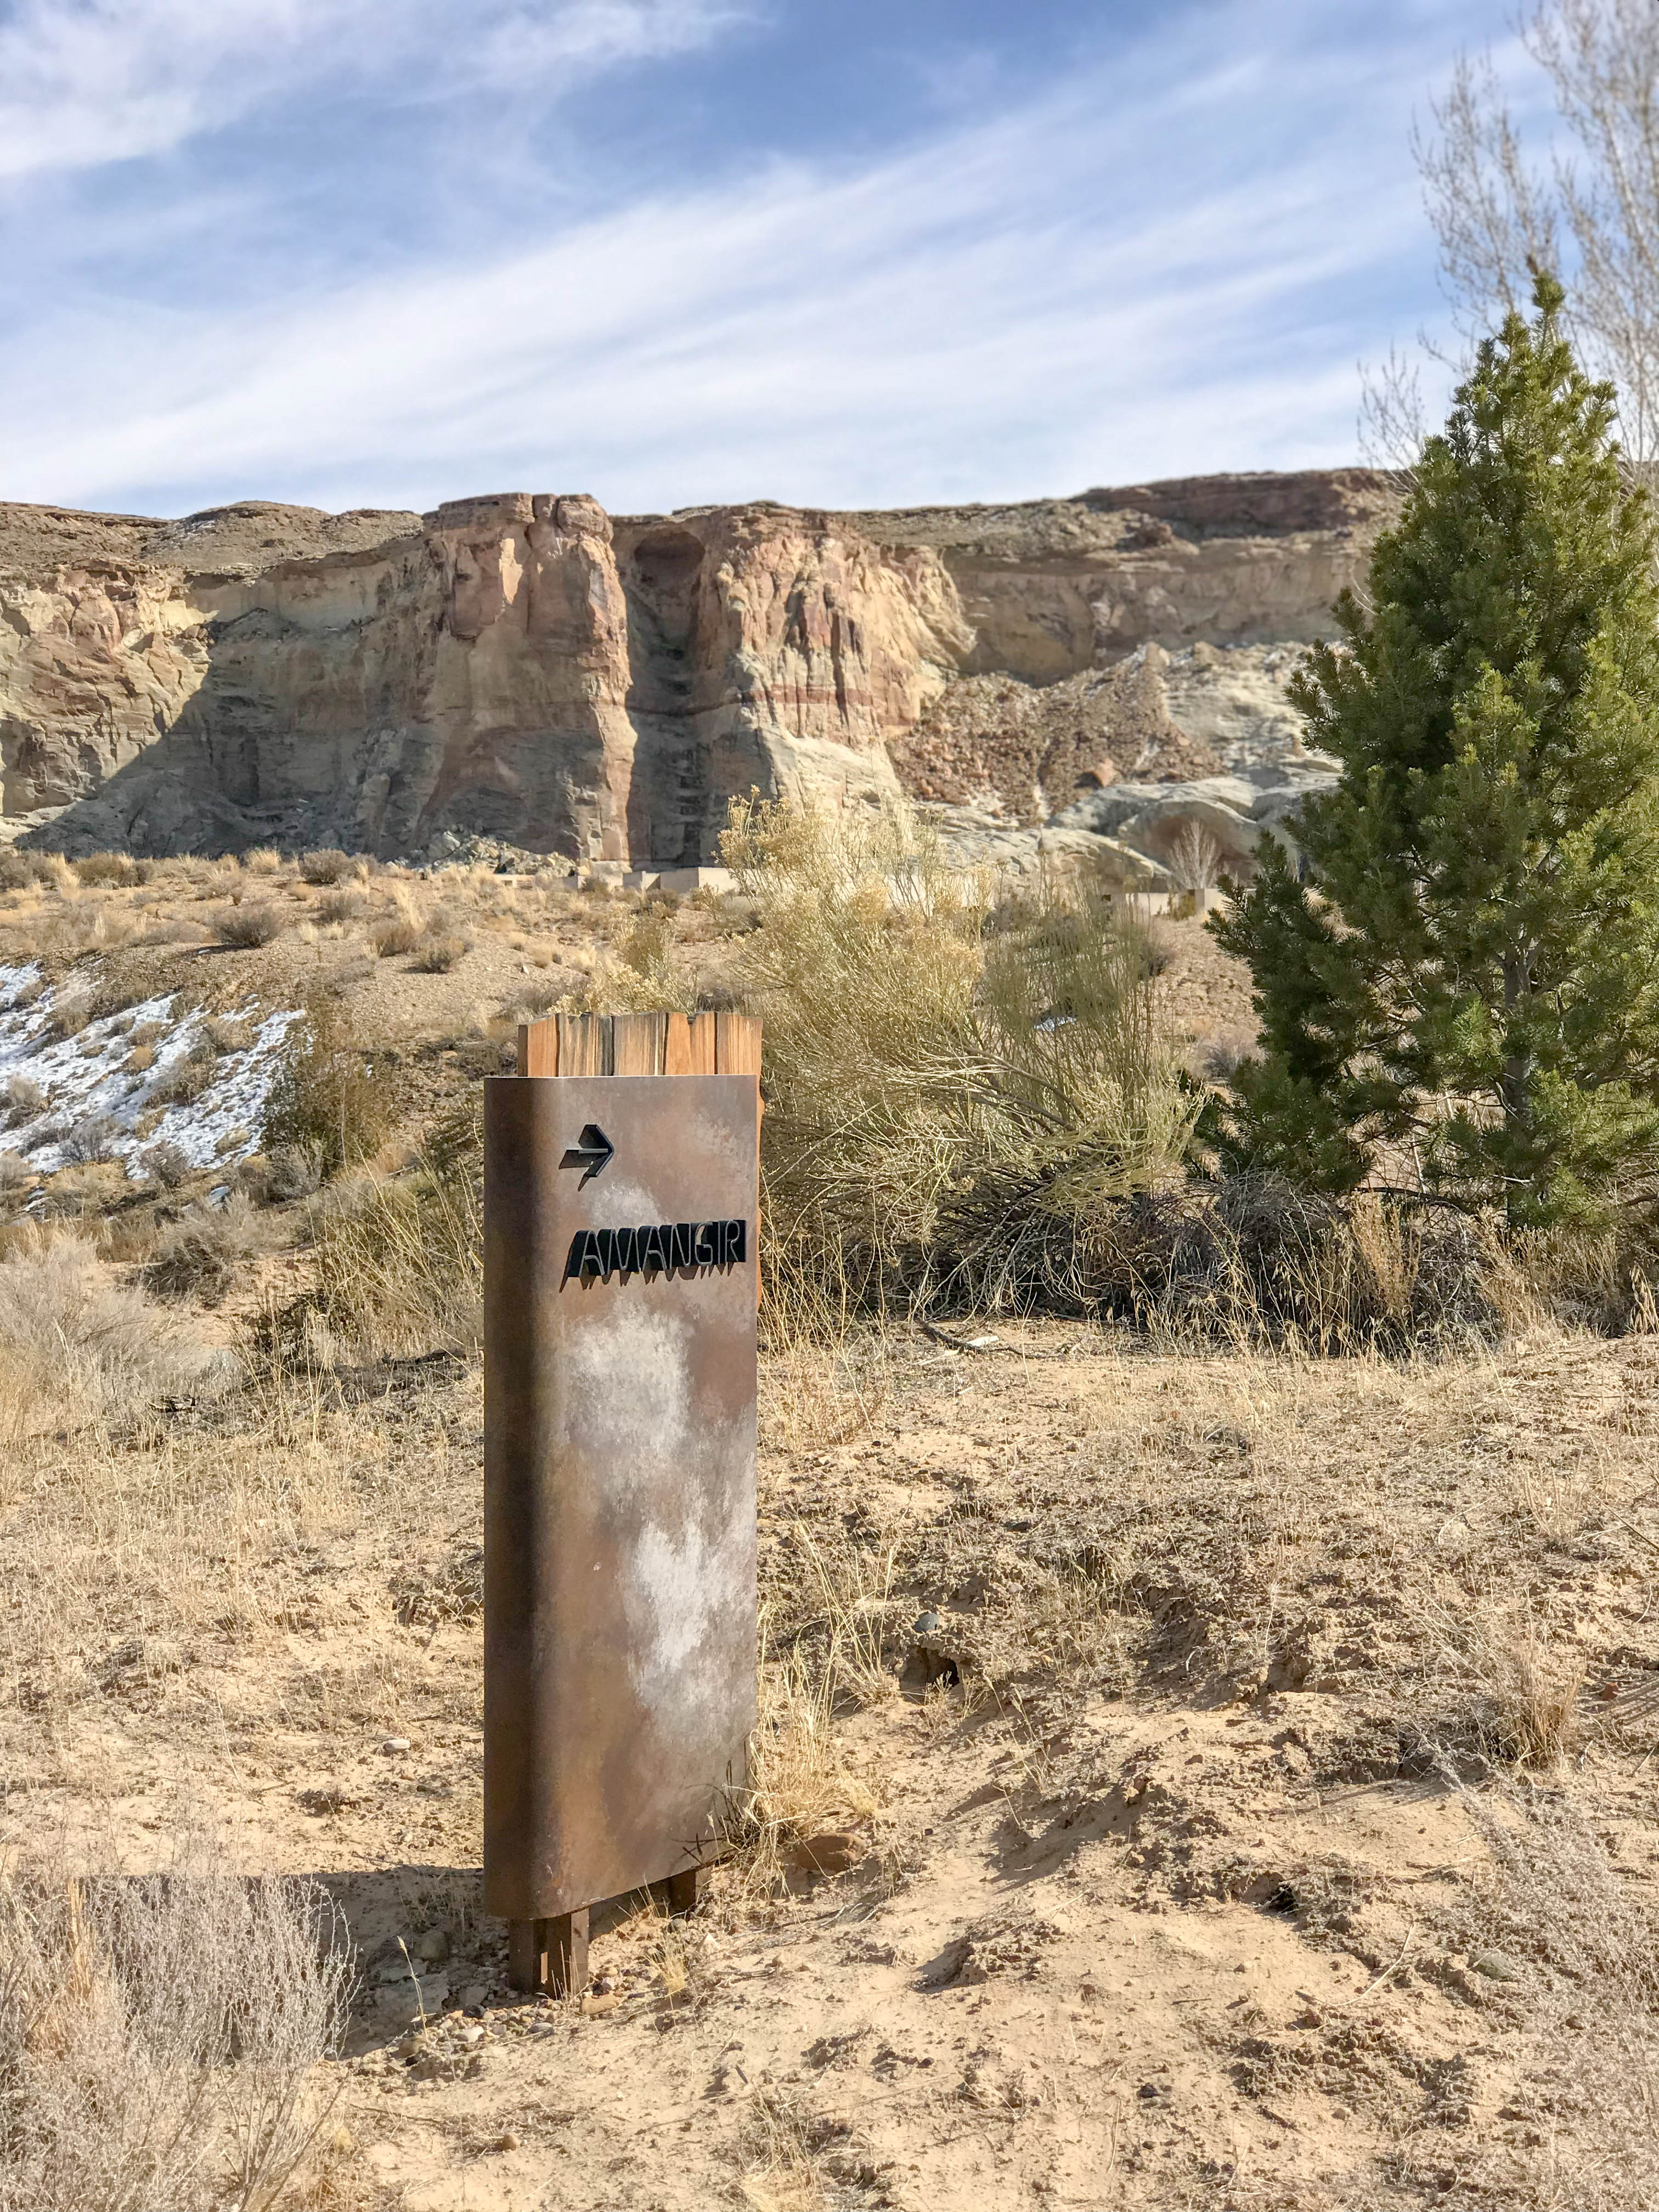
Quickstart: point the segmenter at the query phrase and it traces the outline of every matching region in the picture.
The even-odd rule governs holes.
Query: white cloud
[[[515,209],[482,208],[469,253],[407,253],[395,268],[320,288],[291,268],[258,305],[138,306],[107,296],[68,302],[0,351],[0,404],[30,432],[8,474],[10,496],[158,507],[261,493],[331,504],[416,504],[489,489],[590,489],[618,511],[762,495],[848,504],[1018,495],[1208,468],[1307,465],[1352,456],[1356,358],[1408,331],[1431,292],[1431,258],[1404,142],[1413,99],[1457,33],[1403,20],[1363,52],[1317,45],[1316,0],[1235,0],[1158,45],[989,119],[959,121],[907,148],[863,160],[769,161],[501,244],[523,224]],[[517,54],[548,74],[628,58],[627,40],[690,37],[709,10],[595,4],[493,11],[467,67],[501,72]],[[336,31],[380,15],[387,0],[246,0],[242,16],[325,13]],[[141,0],[143,15],[194,13],[197,0]],[[434,0],[401,0],[401,21],[436,20]]]
[[[738,15],[720,0],[541,0],[532,9],[504,0],[20,0],[0,27],[0,179],[44,171],[91,168],[162,152],[314,84],[378,76],[390,92],[440,96],[487,83],[526,89],[623,62],[673,53],[708,40]]]

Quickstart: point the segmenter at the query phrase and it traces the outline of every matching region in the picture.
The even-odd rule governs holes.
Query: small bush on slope
[[[271,943],[284,927],[284,918],[277,908],[267,902],[252,906],[228,908],[215,918],[214,928],[220,943],[229,949],[257,949]]]
[[[386,1138],[389,1119],[387,1105],[361,1049],[346,1036],[341,1008],[320,997],[311,1004],[285,1038],[283,1066],[268,1096],[261,1130],[262,1150],[273,1156],[283,1147],[296,1147],[315,1158],[325,1175],[371,1157]]]
[[[315,1232],[320,1306],[329,1327],[361,1353],[416,1353],[442,1345],[472,1353],[481,1344],[483,1183],[482,1134],[477,1113],[466,1110],[438,1127],[422,1150],[413,1174],[395,1179],[367,1174],[345,1179],[318,1202]]]
[[[143,1274],[147,1285],[167,1297],[179,1298],[194,1296],[211,1304],[230,1288],[242,1266],[265,1242],[263,1228],[246,1194],[238,1191],[219,1205],[199,1204],[190,1206],[161,1234]]]

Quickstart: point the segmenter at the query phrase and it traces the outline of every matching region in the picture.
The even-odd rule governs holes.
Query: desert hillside
[[[1655,1718],[1653,1335],[1639,1312],[1621,1338],[1592,1333],[1519,1272],[1482,1278],[1473,1246],[1404,1243],[1368,1216],[1369,1344],[1261,1327],[1212,1261],[1152,1314],[818,1322],[769,1306],[762,1402],[763,1722],[728,1858],[690,1921],[623,1899],[598,1922],[587,1987],[569,2003],[515,1996],[479,1893],[481,1619],[475,1104],[481,1076],[512,1066],[514,1022],[586,995],[733,1001],[771,925],[737,891],[644,895],[554,876],[255,851],[234,860],[6,857],[0,901],[1,1759],[6,1858],[61,1900],[65,1878],[211,1865],[314,1883],[345,1978],[319,1994],[269,1927],[139,1929],[136,1987],[163,1987],[191,1950],[261,1958],[258,2074],[232,2067],[200,2110],[211,2160],[181,2204],[226,2203],[249,2078],[269,2100],[259,2174],[301,2153],[282,2203],[387,2212],[586,2204],[673,2211],[1212,2204],[1243,2211],[1650,2203]],[[74,2154],[87,2191],[141,2171],[167,2092],[144,2022],[88,2006],[30,2077],[67,2100],[70,2063],[146,2091]],[[1249,1033],[1243,981],[1193,921],[1161,921],[1142,956],[1174,1050],[1199,1074],[1227,1066]]]

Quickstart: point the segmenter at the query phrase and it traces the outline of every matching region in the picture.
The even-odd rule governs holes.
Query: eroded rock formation
[[[672,866],[708,860],[731,795],[876,796],[902,781],[919,797],[1029,830],[1119,781],[1191,780],[1296,749],[1296,720],[1282,697],[1287,642],[1322,633],[1334,592],[1355,574],[1385,503],[1380,479],[1350,471],[1307,477],[1202,479],[1012,507],[842,515],[757,505],[611,520],[589,498],[514,495],[453,502],[426,516],[376,511],[333,516],[251,501],[178,522],[0,507],[0,754],[8,828],[76,852],[112,845],[155,852],[336,842],[387,854],[444,853],[477,839],[574,859]]]

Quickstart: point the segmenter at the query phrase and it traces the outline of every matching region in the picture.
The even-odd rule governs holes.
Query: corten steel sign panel
[[[744,1782],[747,1739],[755,1723],[757,1091],[752,1076],[495,1078],[485,1084],[485,1910],[514,1922],[552,1919],[685,1869],[707,1855],[722,1790]]]

